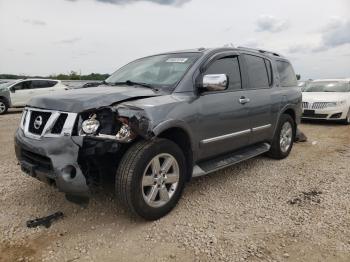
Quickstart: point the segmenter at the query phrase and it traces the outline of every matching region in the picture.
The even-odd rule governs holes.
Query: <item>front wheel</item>
[[[186,171],[184,155],[180,148],[172,141],[165,139],[156,139],[152,141],[140,141],[131,146],[122,159],[119,165],[116,176],[116,192],[117,196],[121,201],[131,212],[148,220],[155,220],[164,216],[174,208],[181,196],[185,183],[185,173]]]
[[[268,152],[268,156],[269,156],[276,159],[282,159],[287,157],[290,153],[291,149],[292,149],[295,138],[295,123],[293,119],[290,115],[286,114],[282,114],[281,116],[272,142],[270,151]]]

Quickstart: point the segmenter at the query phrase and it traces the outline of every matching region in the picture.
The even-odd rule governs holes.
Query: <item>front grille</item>
[[[307,110],[309,103],[307,102],[302,102],[302,108],[306,108]]]
[[[315,102],[314,104],[313,102],[312,109],[323,109],[327,107],[328,106],[328,102]]]
[[[66,113],[61,113],[57,120],[56,121],[51,131],[52,134],[61,134],[62,131],[65,123],[68,116],[68,114]]]
[[[47,171],[51,171],[53,168],[52,169],[52,164],[50,158],[37,154],[27,150],[22,149],[21,152],[21,158],[24,160],[37,167],[43,169]]]
[[[30,138],[39,140],[43,137],[57,137],[71,135],[76,122],[77,117],[77,113],[55,111],[53,110],[44,110],[33,108],[27,107],[23,110],[26,112],[23,117],[21,124],[25,136]]]
[[[41,135],[45,127],[45,126],[51,115],[51,113],[50,112],[36,111],[32,111],[29,123],[29,127],[28,128],[29,132],[37,135]]]

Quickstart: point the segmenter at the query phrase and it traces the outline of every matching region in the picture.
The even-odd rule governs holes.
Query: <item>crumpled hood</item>
[[[302,94],[302,98],[303,102],[336,102],[344,100],[349,99],[350,95],[350,93],[348,92],[303,92]]]
[[[48,95],[42,95],[32,98],[27,105],[33,107],[54,110],[78,113],[87,110],[111,105],[115,103],[136,98],[145,98],[163,95],[161,93],[157,93],[150,89],[141,87],[125,86],[112,86],[100,85],[102,86],[88,88],[74,89],[63,91],[56,91]]]

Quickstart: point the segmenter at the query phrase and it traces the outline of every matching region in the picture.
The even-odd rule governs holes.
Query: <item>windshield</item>
[[[172,87],[180,81],[187,71],[199,57],[202,53],[178,53],[172,54],[159,55],[143,58],[132,62],[119,69],[108,78],[105,82],[109,84],[126,82],[129,81],[148,84],[157,87]]]
[[[345,82],[331,81],[321,81],[319,82],[311,82],[305,87],[304,92],[350,92],[350,87],[349,83]]]

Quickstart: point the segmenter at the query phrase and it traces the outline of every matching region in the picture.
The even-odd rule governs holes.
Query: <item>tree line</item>
[[[43,77],[44,76],[31,76],[25,75],[5,74],[0,74],[0,79],[15,79],[34,78],[56,79],[58,80],[91,80],[102,81],[109,77],[111,75],[107,74],[93,73],[87,75],[83,75],[79,74],[75,71],[72,71],[68,74],[59,74],[55,75],[55,74]]]

